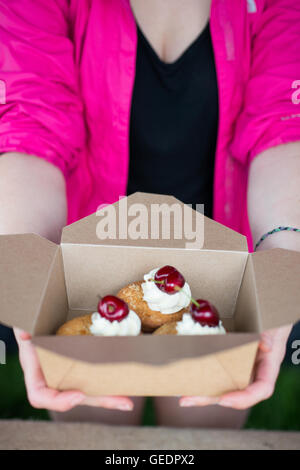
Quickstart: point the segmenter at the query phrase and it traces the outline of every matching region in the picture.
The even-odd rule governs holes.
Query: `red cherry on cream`
[[[217,310],[212,304],[205,300],[199,299],[194,302],[190,304],[190,312],[195,322],[199,323],[203,326],[215,327],[219,325],[219,315]]]
[[[167,265],[157,271],[154,277],[154,281],[159,289],[167,294],[172,295],[176,293],[181,290],[185,283],[185,280],[181,273],[175,268],[171,266]]]
[[[98,304],[98,311],[100,315],[105,318],[111,322],[116,321],[120,322],[129,315],[129,309],[127,303],[115,296],[111,295],[107,295],[100,300]]]

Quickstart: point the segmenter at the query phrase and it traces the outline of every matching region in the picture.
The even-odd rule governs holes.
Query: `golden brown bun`
[[[60,327],[56,333],[56,335],[91,335],[90,329],[89,329],[92,323],[91,320],[91,314],[81,316],[73,319],[65,323]]]
[[[157,329],[153,332],[153,335],[178,335],[176,327],[177,326],[177,322],[173,322],[171,323],[167,323],[163,325]]]
[[[143,299],[143,293],[141,285],[145,281],[138,281],[124,287],[118,292],[117,296],[126,302],[131,310],[135,311],[140,318],[142,323],[142,330],[145,332],[151,332],[157,328],[167,323],[177,322],[177,321],[181,320],[183,313],[186,313],[186,309],[182,309],[178,312],[171,314],[163,314],[160,312],[151,310],[148,305]]]

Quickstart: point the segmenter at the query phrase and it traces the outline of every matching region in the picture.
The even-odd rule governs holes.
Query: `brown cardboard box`
[[[121,218],[117,224],[117,239],[99,240],[99,222],[102,212],[90,216],[64,228],[60,247],[34,234],[0,236],[0,296],[1,300],[0,319],[5,324],[19,327],[31,333],[48,385],[61,390],[79,389],[90,395],[204,395],[211,396],[246,387],[250,380],[257,349],[259,333],[267,329],[295,322],[300,316],[300,253],[279,249],[248,254],[246,238],[186,207],[194,222],[204,223],[204,243],[202,247],[186,248],[186,239],[174,237],[170,240],[149,238],[151,228],[149,223],[148,236],[141,239],[129,240],[119,233],[133,220]],[[209,336],[158,336],[144,335],[137,337],[58,337],[53,334],[61,324],[74,316],[95,311],[99,295],[114,293],[129,282],[142,279],[144,274],[154,268],[171,263],[182,272],[190,285],[194,297],[208,299],[218,308],[223,322],[229,333],[225,335]],[[183,210],[184,205],[171,197],[137,193],[111,206],[119,216],[120,204],[126,202],[131,209],[136,204],[142,204],[150,210],[150,204],[179,204]],[[178,223],[171,219],[171,230]]]

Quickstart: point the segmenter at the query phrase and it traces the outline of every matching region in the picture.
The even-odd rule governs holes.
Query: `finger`
[[[261,340],[258,348],[264,352],[269,352],[273,349],[280,343],[282,347],[283,352],[285,349],[285,344],[291,331],[292,327],[292,325],[288,325],[283,327],[275,329],[269,330],[261,334]]]
[[[52,389],[45,387],[33,389],[28,393],[28,398],[31,405],[36,408],[49,410],[61,412],[65,412],[70,410],[73,408],[82,404],[85,398],[85,395],[79,391],[73,390],[62,392]]]
[[[254,381],[253,379],[254,384],[257,381],[262,381],[274,384],[276,380],[279,373],[281,362],[280,358],[275,357],[277,356],[276,351],[273,353],[271,352],[267,353],[259,352],[256,359]]]
[[[276,359],[277,351],[265,353],[260,350],[257,355],[255,367],[255,375],[254,382],[248,386],[245,390],[228,393],[222,396],[219,401],[219,405],[226,407],[231,407],[237,409],[246,409],[254,405],[263,400],[270,398],[274,391],[276,381],[280,367],[280,360]]]
[[[26,385],[31,388],[34,387],[34,388],[41,387],[45,385],[45,380],[41,370],[36,352],[30,340],[22,340],[21,342],[20,355],[20,359],[22,363]]]
[[[272,396],[279,371],[281,362],[284,355],[285,347],[285,343],[291,330],[291,325],[279,329],[267,331],[261,335],[261,339],[255,365],[255,378],[253,383],[244,390],[232,392],[224,395],[220,398],[200,397],[182,397],[180,400],[180,406],[205,406],[217,403],[222,406],[227,407],[231,407],[237,409],[246,409],[251,407],[257,403]]]
[[[179,399],[179,404],[182,408],[183,407],[204,406],[213,405],[218,403],[219,398],[217,397],[194,396],[184,396]]]
[[[26,343],[30,342],[31,338],[30,334],[20,329],[14,327],[14,331],[15,337],[19,347],[19,359],[23,370],[24,372],[24,357],[26,356],[26,352],[27,348]]]
[[[98,407],[102,407],[108,409],[113,409],[123,411],[132,411],[134,407],[133,401],[128,398],[129,397],[111,396],[89,397],[91,396],[85,398],[81,405],[84,405]]]
[[[241,410],[250,408],[259,402],[269,398],[272,396],[274,388],[274,384],[261,380],[259,380],[248,386],[245,390],[233,392],[223,395],[220,399],[218,404],[221,406],[228,407]]]
[[[66,411],[80,404],[84,400],[85,396],[84,394],[75,390],[64,392],[60,392],[56,390],[48,388],[41,370],[35,350],[30,340],[22,340],[21,343],[20,354],[20,358],[24,372],[24,378],[28,394],[29,402],[36,408],[44,408],[57,411]]]
[[[128,397],[86,397],[86,395],[77,391],[71,391],[61,392],[47,387],[43,374],[40,368],[39,362],[34,348],[29,340],[22,342],[22,349],[21,354],[24,371],[24,376],[30,403],[37,408],[45,408],[57,411],[67,411],[80,404],[85,405],[101,407],[112,409],[118,409],[124,411],[129,411],[133,409],[133,403]]]
[[[274,340],[273,336],[266,333],[262,333],[261,335],[261,339],[259,344],[259,348],[262,352],[266,352],[266,353],[271,351],[273,346]]]
[[[28,333],[18,328],[14,328],[13,330],[15,335],[16,340],[18,343],[19,344],[21,340],[27,340],[31,339],[31,335]]]

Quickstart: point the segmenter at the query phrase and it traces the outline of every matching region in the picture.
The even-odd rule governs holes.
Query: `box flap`
[[[171,196],[141,193],[136,193],[130,196],[122,198],[117,202],[103,208],[97,212],[74,223],[64,228],[62,236],[62,244],[110,245],[117,246],[130,246],[160,248],[179,248],[239,251],[248,252],[246,237],[208,218]],[[136,238],[139,231],[140,237]],[[142,230],[140,224],[142,220]]]
[[[51,242],[35,234],[16,234],[14,235],[0,235],[0,294],[1,300],[0,321],[9,326],[15,326],[21,328],[33,334],[36,320],[40,307],[50,271],[58,246]]]
[[[290,323],[294,323],[300,320],[300,252],[277,248],[275,249],[257,252],[250,255],[253,263],[253,268],[257,301],[261,322],[261,330],[265,330],[282,326]]]
[[[259,338],[258,334],[249,334],[229,333],[225,335],[217,335],[213,337],[213,342],[211,335],[203,336],[163,336],[142,335],[137,337],[101,337],[79,336],[42,336],[33,338],[33,343],[40,348],[48,350],[69,358],[96,364],[134,362],[140,362],[145,364],[158,365],[167,363],[186,358],[200,357],[234,348],[255,341]]]
[[[252,342],[238,347],[221,352],[215,355],[221,365],[231,378],[235,385],[234,389],[239,390],[237,389],[243,390],[249,383],[251,378],[257,352],[258,342]]]
[[[189,357],[166,363],[154,364],[146,364],[138,361],[124,362],[89,363],[81,360],[71,360],[54,352],[37,347],[37,351],[46,381],[49,387],[61,390],[68,390],[77,389],[89,396],[112,395],[141,396],[171,396],[188,395],[219,396],[225,393],[246,387],[250,383],[258,342],[256,341],[216,354],[212,354],[200,357]]]
[[[39,361],[45,377],[47,381],[47,385],[52,388],[56,389],[60,389],[60,386],[64,379],[70,372],[75,360],[63,357],[55,353],[55,354],[40,348],[36,349],[38,355]]]
[[[247,261],[239,291],[234,316],[234,330],[241,332],[260,332],[262,331],[256,290],[255,275],[254,276],[253,259],[249,255]]]

